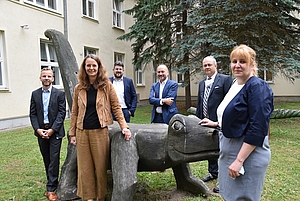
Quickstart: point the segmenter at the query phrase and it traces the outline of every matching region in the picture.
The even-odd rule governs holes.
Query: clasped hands
[[[53,129],[46,129],[48,130],[42,129],[37,129],[37,133],[44,139],[49,139],[51,135],[55,132],[54,131]]]

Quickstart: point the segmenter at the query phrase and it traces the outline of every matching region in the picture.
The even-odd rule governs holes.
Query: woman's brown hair
[[[106,85],[109,80],[108,81],[108,76],[106,70],[106,69],[101,60],[97,55],[92,54],[88,54],[84,59],[80,67],[78,75],[79,83],[79,88],[83,89],[88,90],[90,86],[90,83],[88,75],[87,75],[85,67],[87,58],[90,58],[96,61],[98,65],[98,70],[97,77],[93,85],[95,89],[103,89]]]

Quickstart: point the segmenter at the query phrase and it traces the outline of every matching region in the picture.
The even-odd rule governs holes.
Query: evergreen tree
[[[219,72],[227,74],[231,73],[229,66],[229,55],[234,46],[241,44],[246,44],[253,48],[257,53],[257,61],[261,77],[266,71],[275,75],[279,72],[292,82],[298,77],[300,70],[299,28],[300,22],[298,17],[299,11],[300,0],[251,0],[216,0],[212,1],[206,0],[139,0],[132,9],[125,11],[125,13],[132,15],[137,22],[130,27],[130,32],[125,34],[118,39],[133,40],[132,49],[134,53],[133,64],[137,67],[150,62],[153,62],[155,68],[160,62],[166,64],[169,68],[185,75],[185,79],[183,84],[186,88],[186,107],[190,106],[191,101],[189,83],[190,85],[190,74],[197,73],[202,70],[202,60],[205,56],[212,55],[216,57],[220,68]]]
[[[175,2],[174,0],[139,0],[132,9],[126,10],[125,13],[128,14],[133,15],[133,18],[137,21],[129,28],[130,32],[123,35],[117,38],[123,40],[133,40],[132,49],[134,54],[133,63],[136,67],[152,62],[157,63],[155,64],[163,63],[170,67],[170,54],[172,46],[172,36],[176,29],[172,25],[172,17],[174,10],[173,6]]]
[[[221,66],[225,72],[229,70],[229,54],[235,45],[244,44],[248,45],[257,51],[257,59],[259,70],[267,70],[271,72],[275,75],[277,72],[281,72],[292,82],[297,78],[300,70],[299,39],[299,30],[300,20],[294,15],[299,13],[299,8],[295,5],[299,5],[299,1],[283,0],[276,1],[272,0],[256,0],[252,1],[244,0],[218,0],[214,1],[192,1],[193,4],[201,5],[194,9],[193,13],[189,14],[188,26],[197,27],[197,35],[190,35],[190,39],[188,43],[196,49],[205,47],[205,53],[213,55],[221,62]]]
[[[191,106],[191,100],[189,80],[190,75],[189,71],[190,69],[187,64],[189,57],[188,52],[180,53],[181,57],[177,57],[171,53],[174,46],[180,42],[182,37],[181,33],[185,33],[185,23],[187,20],[187,15],[186,11],[180,11],[174,6],[179,4],[181,0],[139,0],[132,9],[126,10],[125,13],[132,15],[136,19],[136,23],[129,28],[130,32],[125,34],[118,38],[122,40],[133,40],[132,49],[134,54],[133,63],[136,68],[140,67],[142,65],[153,61],[153,66],[156,68],[158,64],[162,63],[168,66],[169,70],[175,70],[185,75],[185,83],[182,84],[185,88],[186,106],[187,108]]]

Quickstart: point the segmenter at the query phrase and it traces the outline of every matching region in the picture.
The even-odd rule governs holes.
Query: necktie
[[[203,102],[203,118],[208,118],[208,109],[207,104],[208,98],[210,91],[210,89],[211,87],[209,83],[208,85],[206,85],[204,93]],[[209,81],[211,78],[208,78]]]

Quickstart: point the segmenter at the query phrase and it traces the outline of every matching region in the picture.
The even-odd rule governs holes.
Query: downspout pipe
[[[68,39],[68,28],[67,13],[67,0],[63,0],[63,4],[64,18],[64,34],[67,39]]]

